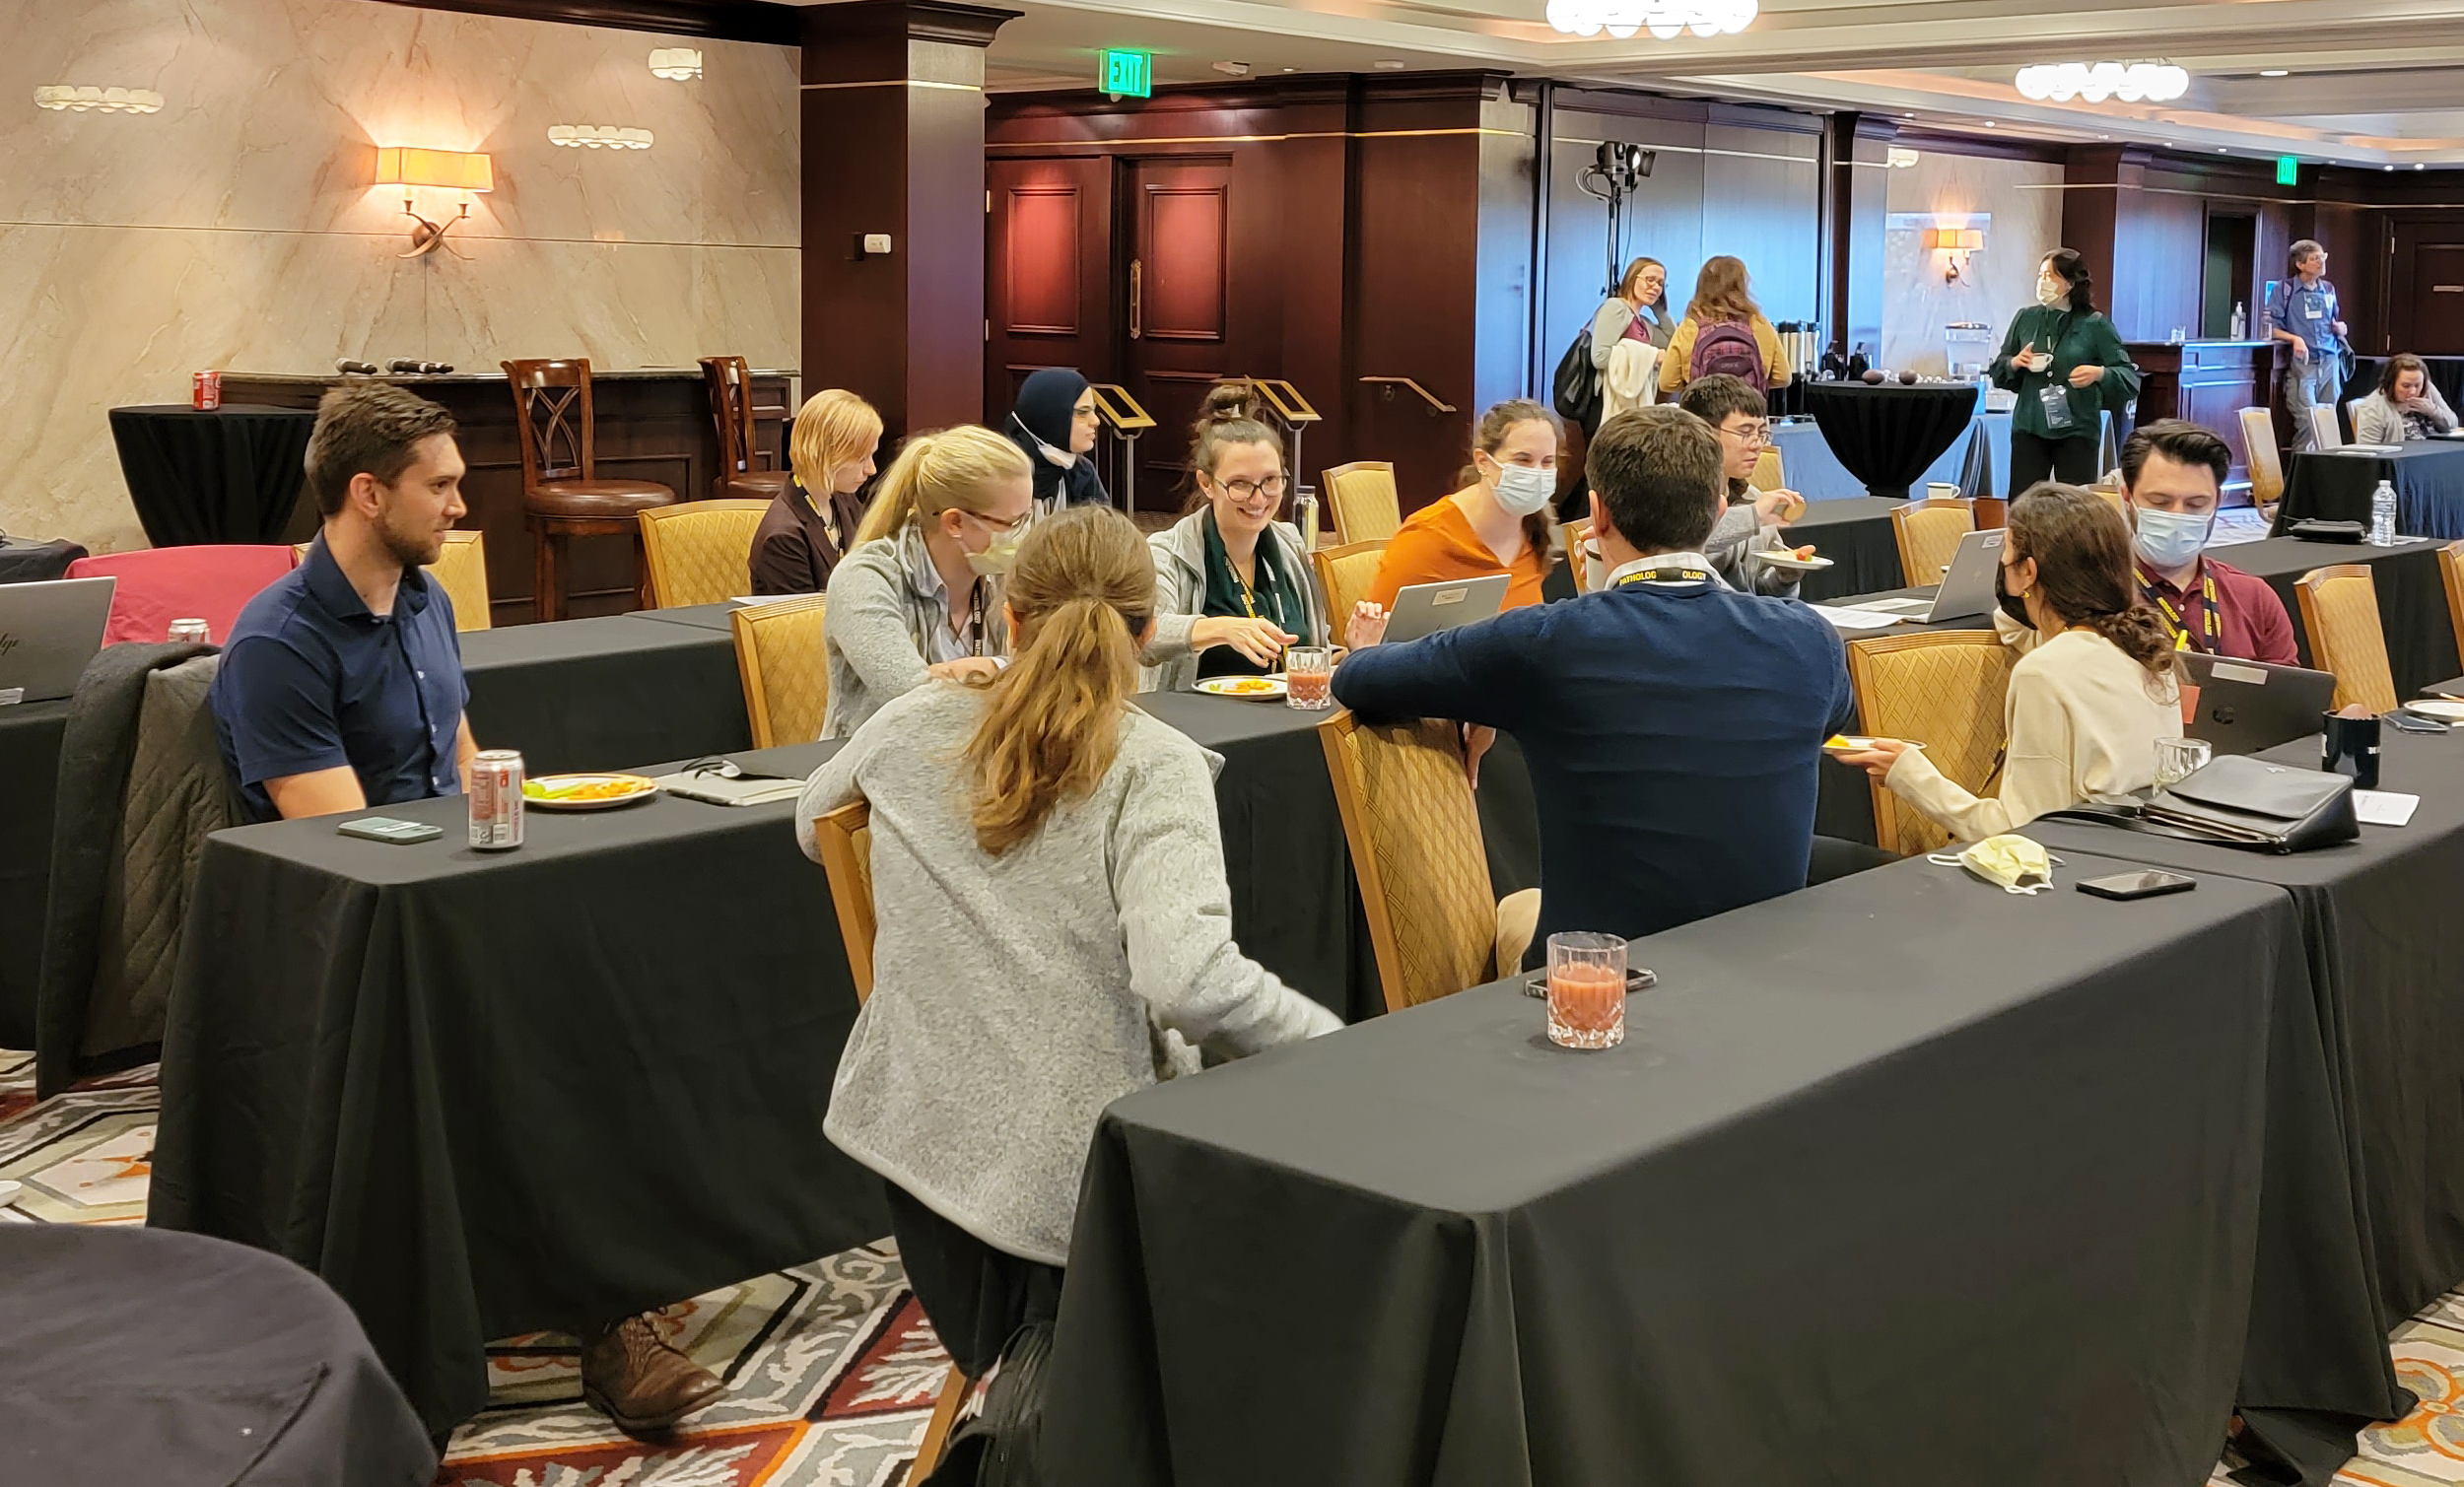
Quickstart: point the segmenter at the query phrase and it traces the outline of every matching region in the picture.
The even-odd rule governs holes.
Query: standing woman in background
[[[884,428],[878,413],[859,396],[844,389],[828,389],[809,398],[795,417],[789,442],[791,481],[766,511],[755,535],[749,559],[753,595],[790,595],[822,592],[846,551],[852,547],[864,508],[858,493],[875,472],[874,455]]]
[[[2092,282],[2081,255],[2068,247],[2055,250],[2040,262],[2035,304],[2017,312],[1989,372],[1994,384],[2017,393],[2012,423],[2010,495],[2016,497],[2049,478],[2084,487],[2097,480],[2102,412],[2119,410],[2135,400],[2142,379],[2111,324],[2092,304]]]
[[[1004,432],[1029,457],[1033,473],[1033,499],[1037,514],[1048,514],[1070,505],[1111,505],[1111,499],[1089,455],[1096,444],[1099,423],[1094,394],[1085,376],[1069,369],[1042,369],[1030,374],[1023,382]]]
[[[1735,256],[1721,255],[1707,259],[1700,269],[1692,299],[1660,363],[1659,385],[1664,394],[1676,395],[1691,382],[1712,373],[1738,376],[1765,394],[1791,381],[1793,372],[1777,331],[1752,299],[1746,266]]]

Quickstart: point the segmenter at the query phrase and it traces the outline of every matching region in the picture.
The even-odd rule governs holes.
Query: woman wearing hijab
[[[1023,383],[1004,431],[1029,456],[1033,472],[1033,497],[1036,513],[1045,514],[1068,506],[1112,504],[1089,455],[1095,444],[1098,425],[1094,392],[1080,372],[1065,369],[1044,369],[1031,373]]]

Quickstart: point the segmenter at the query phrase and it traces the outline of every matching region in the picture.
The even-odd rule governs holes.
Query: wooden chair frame
[[[2362,682],[2351,679],[2355,656],[2338,657],[2321,620],[2322,591],[2329,582],[2358,578],[2368,587],[2375,607],[2374,575],[2368,564],[2339,564],[2305,573],[2294,583],[2296,599],[2313,665],[2336,676],[2337,680],[2333,701],[2338,709],[2358,703],[2376,712],[2391,710],[2403,701],[2394,695],[2392,669],[2386,656],[2382,622],[2377,662],[2380,672],[2389,678],[2387,692],[2383,698],[2362,695]]]
[[[1874,730],[1883,726],[1871,716],[1866,702],[1870,687],[1879,681],[1874,670],[1877,658],[1904,649],[1954,647],[1991,648],[2005,653],[2006,661],[2016,661],[1994,631],[1950,630],[1867,638],[1851,641],[1845,648],[1853,695],[1857,698],[1861,726]],[[1881,780],[1868,777],[1877,841],[1885,850],[1896,851],[1901,835],[1900,812],[1923,816],[1914,806],[1904,803]],[[1980,796],[1994,791],[2001,774],[1998,766],[1974,791]]]
[[[2244,439],[2246,467],[2250,475],[2252,505],[2263,509],[2273,507],[2282,500],[2287,482],[2283,454],[2277,442],[2273,416],[2267,408],[2245,406],[2237,414]]]
[[[782,740],[777,736],[772,723],[769,693],[763,675],[753,633],[758,621],[807,610],[826,612],[827,594],[788,596],[770,603],[738,607],[728,616],[754,748],[765,748],[810,741],[801,739]]]
[[[1922,510],[1956,507],[1965,511],[1969,519],[1969,530],[1976,530],[1976,510],[1974,502],[1965,498],[1922,498],[1891,508],[1890,514],[1894,539],[1902,569],[1902,583],[1906,586],[1920,586],[1939,583],[1943,575],[1941,572],[1920,575],[1911,550],[1911,540],[1907,523],[1913,514]]]
[[[747,498],[725,498],[692,502],[682,502],[637,512],[645,566],[644,587],[652,608],[667,606],[668,596],[659,576],[666,565],[669,551],[664,545],[668,540],[660,529],[668,521],[723,510],[756,513],[768,511],[771,502]]]
[[[2450,622],[2457,643],[2459,657],[2464,657],[2464,539],[2442,544],[2438,551],[2438,559]]]

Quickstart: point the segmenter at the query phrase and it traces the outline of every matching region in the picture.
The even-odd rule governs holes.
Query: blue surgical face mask
[[[2171,570],[2188,566],[2202,551],[2210,537],[2215,519],[2213,513],[2195,513],[2140,508],[2135,510],[2136,524],[2134,546],[2139,555],[2155,568]]]
[[[1495,484],[1495,496],[1501,507],[1520,518],[1540,511],[1549,504],[1555,494],[1555,472],[1532,466],[1500,464]]]

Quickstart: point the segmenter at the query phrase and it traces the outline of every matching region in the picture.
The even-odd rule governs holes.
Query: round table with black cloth
[[[308,410],[232,404],[215,411],[201,411],[176,404],[112,408],[109,420],[133,505],[152,546],[272,543],[281,540],[304,487],[304,462],[315,416]]]
[[[2390,481],[2398,496],[2397,529],[2401,534],[2450,540],[2464,537],[2464,439],[2408,441],[2390,453],[2301,450],[2295,455],[2284,500],[2280,504],[2274,531],[2281,535],[2298,520],[2315,518],[2369,523],[2371,499],[2379,480]]]
[[[1979,394],[1974,383],[1870,384],[1859,382],[1813,382],[1806,389],[1807,404],[1836,458],[1877,497],[1905,499],[1911,488],[1970,426],[1978,410]]]
[[[315,1483],[322,1487],[425,1487],[437,1468],[428,1434],[380,1364],[349,1308],[312,1274],[276,1255],[202,1236],[71,1225],[0,1225],[0,1481],[15,1483],[146,1483],[169,1487],[212,1487]]]

